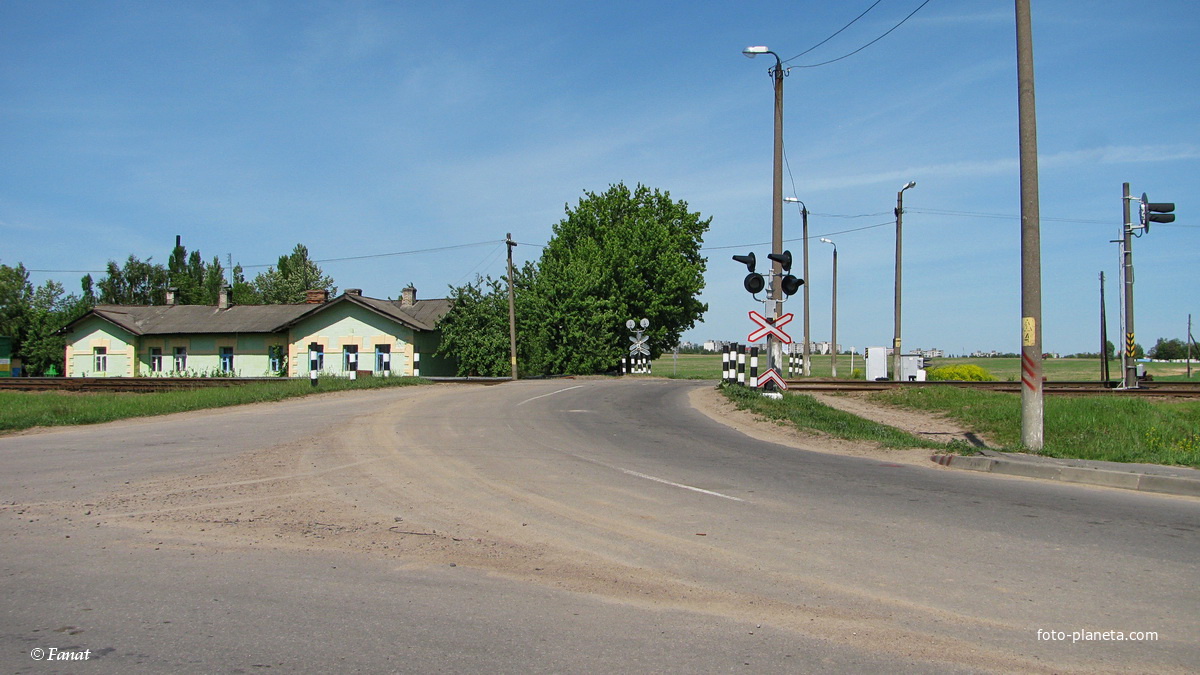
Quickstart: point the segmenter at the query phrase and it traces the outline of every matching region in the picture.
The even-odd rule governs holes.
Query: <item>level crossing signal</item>
[[[790,274],[792,263],[792,255],[789,250],[778,254],[772,253],[767,255],[769,259],[780,264],[785,274],[781,280],[781,289],[786,296],[794,295],[805,282]],[[745,289],[752,294],[756,294],[764,290],[766,282],[762,274],[756,272],[756,255],[752,252],[745,255],[733,255],[732,260],[747,265],[748,273],[743,283]]]
[[[1149,232],[1149,225],[1152,222],[1163,223],[1170,223],[1175,221],[1175,203],[1155,203],[1149,202],[1147,195],[1143,193],[1141,198],[1140,211],[1140,222],[1145,232]]]

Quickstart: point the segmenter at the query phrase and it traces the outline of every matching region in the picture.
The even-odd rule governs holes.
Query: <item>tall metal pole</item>
[[[837,358],[838,354],[837,335],[837,299],[838,277],[838,254],[836,245],[834,243],[833,262],[833,279],[832,302],[832,331],[831,346],[832,354],[831,360],[832,370],[832,377],[837,378]]]
[[[803,299],[804,343],[802,347],[803,361],[802,372],[805,377],[811,376],[810,332],[809,271],[809,241],[808,214],[806,205],[802,203],[803,251]]]
[[[916,185],[916,181],[909,181],[897,192],[897,205],[895,210],[896,222],[895,265],[894,310],[893,365],[892,380],[899,380],[901,371],[901,302],[902,280],[902,230],[903,196],[904,191]]]
[[[512,239],[511,233],[506,233],[507,257],[508,291],[510,342],[511,377],[514,381],[518,379],[518,370],[516,341],[515,308],[513,270],[513,249],[517,244]]]
[[[1017,51],[1020,166],[1022,279],[1021,301],[1022,317],[1022,444],[1030,451],[1037,452],[1043,448],[1043,391],[1041,303],[1040,226],[1035,97],[1030,0],[1015,0]]]
[[[1109,370],[1107,352],[1107,345],[1108,341],[1107,336],[1106,311],[1104,290],[1105,292],[1105,276],[1102,270],[1099,275],[1100,285],[1100,349],[1101,371],[1101,383],[1107,385],[1109,377]]]
[[[1132,254],[1132,227],[1130,209],[1130,188],[1129,183],[1123,183],[1123,247],[1125,326],[1125,357],[1123,363],[1124,386],[1129,389],[1138,387],[1135,354],[1134,306],[1133,297],[1134,272]]]
[[[777,62],[773,71],[774,81],[774,128],[773,171],[772,228],[772,253],[781,254],[783,250],[783,88],[785,72],[778,55],[770,52],[775,57]],[[778,320],[782,314],[782,265],[777,261],[772,262],[772,297],[774,301],[773,319]],[[782,362],[782,342],[768,335],[768,369],[780,369]]]

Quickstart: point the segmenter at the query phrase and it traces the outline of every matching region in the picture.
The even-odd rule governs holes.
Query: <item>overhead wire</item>
[[[882,34],[858,48],[842,56],[822,62],[813,64],[802,64],[789,67],[806,68],[813,68],[831,64],[843,60],[860,52],[878,42],[905,23],[913,16],[928,4],[932,0],[925,0],[920,5],[894,26]]]
[[[811,52],[823,45],[832,39],[855,23],[878,5],[883,0],[877,0],[851,21],[837,31],[830,35],[820,42],[801,53],[782,62],[786,64],[790,61],[794,60]]]

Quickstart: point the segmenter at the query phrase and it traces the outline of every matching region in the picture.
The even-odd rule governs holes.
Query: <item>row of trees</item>
[[[189,252],[177,242],[165,266],[131,256],[122,264],[109,260],[104,276],[97,281],[89,274],[81,278],[81,294],[68,293],[58,281],[49,280],[34,288],[22,263],[12,266],[0,264],[0,334],[14,339],[14,356],[21,358],[26,374],[41,375],[61,370],[66,339],[57,332],[98,304],[164,305],[168,287],[177,288],[176,303],[216,305],[221,285],[226,284],[226,271],[216,256],[207,264],[198,250]],[[309,257],[306,247],[298,243],[291,253],[280,257],[277,263],[248,282],[240,265],[233,266],[231,300],[234,304],[282,304],[303,302],[307,289],[323,289],[332,294],[336,293],[333,279],[325,274]]]
[[[537,262],[528,262],[513,274],[518,340],[518,363],[521,374],[588,374],[614,369],[628,349],[626,320],[649,320],[648,343],[653,358],[677,344],[683,332],[694,326],[708,307],[696,298],[703,288],[706,259],[699,255],[703,237],[712,221],[688,210],[687,202],[671,200],[669,193],[639,185],[633,191],[620,182],[601,194],[586,192],[574,208],[566,207],[566,217],[553,227],[553,236]],[[507,277],[485,277],[450,291],[455,306],[443,320],[440,354],[456,357],[461,375],[504,376],[511,372],[508,320]]]

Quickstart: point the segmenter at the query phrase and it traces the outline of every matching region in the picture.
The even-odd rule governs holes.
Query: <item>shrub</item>
[[[945,366],[927,370],[927,379],[937,381],[997,381],[998,379],[985,369],[979,366],[970,364],[957,364],[959,365]]]

